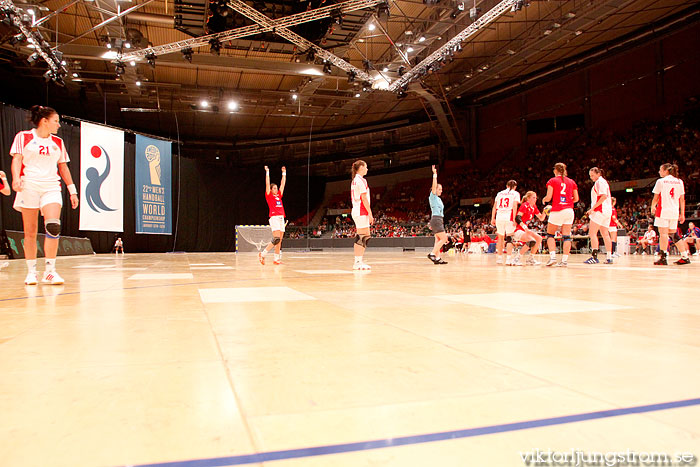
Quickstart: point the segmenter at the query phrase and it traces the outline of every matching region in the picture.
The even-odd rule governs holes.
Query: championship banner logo
[[[123,195],[124,173],[124,132],[110,128],[81,121],[81,150],[80,221],[79,226],[80,230],[95,231],[123,232]]]
[[[171,158],[172,144],[167,141],[158,140],[136,134],[135,172],[136,233],[149,234],[172,234],[171,171]]]

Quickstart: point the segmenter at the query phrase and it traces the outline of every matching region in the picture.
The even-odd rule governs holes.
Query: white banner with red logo
[[[124,184],[124,132],[110,128],[81,121],[81,127],[80,204],[80,215],[79,230],[93,231],[123,232],[124,204],[123,188]]]

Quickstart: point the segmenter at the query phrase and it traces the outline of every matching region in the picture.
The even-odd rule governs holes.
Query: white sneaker
[[[371,270],[371,266],[363,262],[361,264],[361,269],[364,270]]]
[[[512,259],[511,266],[523,266],[523,264],[521,261],[521,259],[519,255]]]
[[[371,267],[367,264],[363,262],[357,263],[356,261],[353,266],[353,270],[371,270]]]
[[[561,261],[554,266],[556,267],[568,267],[568,263],[565,261]]]
[[[621,256],[616,252],[612,254],[612,257],[614,258],[618,258]]]
[[[25,285],[36,285],[38,282],[37,276],[35,272],[29,272],[26,277],[24,281]]]
[[[554,266],[557,262],[558,261],[554,258],[550,258],[546,264],[544,265],[548,267]]]
[[[526,264],[529,265],[536,266],[542,264],[532,256],[529,256],[526,261]]]
[[[64,283],[63,278],[55,271],[45,271],[42,278],[42,283],[54,285],[59,285]]]
[[[696,251],[692,256],[700,256],[700,252]]]
[[[503,259],[501,255],[497,256],[496,264],[503,264]]]

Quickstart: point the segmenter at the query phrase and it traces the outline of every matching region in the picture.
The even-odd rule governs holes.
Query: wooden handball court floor
[[[569,269],[496,266],[494,254],[446,258],[451,264],[435,267],[422,252],[379,251],[369,248],[365,260],[373,266],[371,273],[351,272],[352,252],[285,252],[283,266],[259,265],[254,254],[136,254],[59,258],[58,269],[66,280],[65,286],[24,286],[25,262],[15,261],[0,273],[0,466],[139,466],[147,464],[190,467],[222,465],[309,466],[523,466],[522,454],[538,449],[555,451],[692,453],[700,457],[700,260],[688,266],[653,267],[651,257],[623,257],[614,266],[580,264],[586,257],[572,256]]]

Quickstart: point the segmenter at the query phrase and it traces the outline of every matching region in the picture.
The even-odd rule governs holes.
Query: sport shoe
[[[674,264],[680,265],[684,265],[689,264],[691,263],[689,259],[681,257],[679,260],[674,262]]]
[[[596,258],[592,256],[583,262],[586,264],[598,264],[600,261]]]
[[[59,285],[64,283],[63,278],[55,271],[45,271],[42,277],[42,283],[54,285]]]
[[[263,265],[265,264],[265,258],[260,251],[258,257],[260,263]]]
[[[359,262],[361,263],[354,263],[353,268],[353,270],[371,270],[371,266],[363,262]]]
[[[613,259],[605,259],[607,260],[603,263],[606,264],[614,264]]]
[[[549,267],[553,266],[557,264],[557,260],[553,258],[550,258],[546,264],[544,265],[548,267]]]
[[[661,257],[656,261],[652,264],[657,265],[668,265],[667,260],[665,257]]]
[[[526,261],[526,264],[529,265],[536,266],[542,264],[532,256],[529,256]]]
[[[503,259],[501,255],[500,255],[497,257],[496,264],[503,264]]]
[[[568,267],[568,262],[564,261],[561,261],[554,266],[556,267]]]
[[[35,272],[29,272],[26,277],[24,281],[25,285],[36,285],[38,282],[37,276]]]
[[[431,253],[430,253],[427,255],[428,259],[430,259],[434,264],[436,261],[436,256]]]
[[[519,256],[517,256],[512,260],[511,265],[514,266],[523,266],[523,264]]]
[[[435,262],[433,263],[437,265],[447,264],[449,263],[445,261],[441,258],[437,258]]]
[[[276,265],[281,265],[282,263],[281,259],[277,259],[273,261],[273,264]]]
[[[506,260],[505,265],[506,266],[511,266],[513,265],[513,261],[512,259],[510,260]]]
[[[618,258],[621,256],[616,252],[612,254],[612,257],[614,258]]]
[[[696,251],[692,256],[700,256],[700,252]]]

